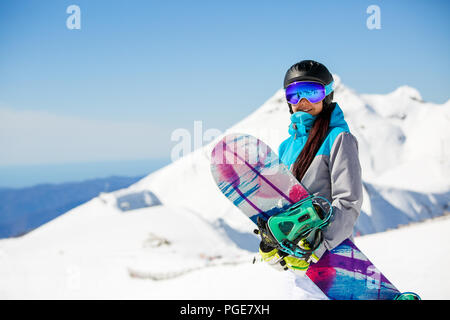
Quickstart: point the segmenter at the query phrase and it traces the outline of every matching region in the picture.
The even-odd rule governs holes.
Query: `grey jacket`
[[[329,133],[304,176],[301,182],[312,195],[324,197],[330,201],[334,212],[330,224],[323,230],[324,240],[315,253],[320,258],[326,250],[331,250],[348,238],[352,239],[353,228],[359,215],[362,203],[362,189],[361,168],[358,155],[358,143],[355,137],[351,134],[340,107],[336,104],[332,113]],[[289,128],[290,137],[281,143],[279,153],[281,161],[292,169],[293,164],[297,158],[306,142],[309,132],[315,117],[303,112],[297,112],[291,115],[291,124]]]

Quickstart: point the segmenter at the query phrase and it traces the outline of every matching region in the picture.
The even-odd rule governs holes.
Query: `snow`
[[[213,141],[175,161],[126,189],[100,195],[24,236],[0,241],[0,299],[322,299],[326,298],[308,278],[295,276],[289,272],[278,272],[263,263],[252,263],[259,241],[251,231],[256,227],[219,192],[210,174],[209,155],[217,137]],[[356,228],[357,233],[365,235],[356,238],[356,243],[385,275],[401,290],[418,292],[425,299],[449,299],[450,286],[449,265],[449,217],[443,215],[450,205],[450,102],[440,105],[424,102],[416,89],[404,86],[387,95],[359,94],[344,85],[336,74],[336,99],[343,110],[352,132],[358,138],[364,185],[364,203]],[[275,150],[288,133],[289,117],[283,91],[279,90],[259,108],[224,133],[247,133],[259,137]]]
[[[165,299],[275,299],[310,298],[312,294],[294,286],[293,274],[279,273],[262,263],[252,264],[254,254],[230,244],[226,237],[191,211],[167,206],[151,207],[136,210],[133,214],[126,214],[96,198],[21,238],[1,240],[0,245],[0,298],[5,299]],[[256,245],[256,237],[249,235]],[[155,241],[155,239],[164,239],[167,241]],[[267,278],[272,279],[268,284]]]
[[[397,229],[356,238],[356,244],[384,274],[389,280],[395,284],[400,291],[413,291],[420,295],[422,299],[450,299],[450,277],[447,272],[450,268],[450,257],[448,253],[450,241],[450,214],[445,216],[428,220]]]

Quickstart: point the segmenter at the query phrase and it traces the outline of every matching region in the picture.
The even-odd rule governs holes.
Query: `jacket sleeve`
[[[336,247],[343,241],[352,236],[354,226],[359,215],[363,199],[362,190],[361,168],[358,153],[358,143],[355,137],[349,132],[343,132],[337,136],[331,149],[329,161],[329,166],[331,182],[331,201],[333,213],[330,223],[323,231],[324,241],[314,253],[320,258],[326,250],[331,250]]]

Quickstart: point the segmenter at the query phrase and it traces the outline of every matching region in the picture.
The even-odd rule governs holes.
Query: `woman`
[[[362,191],[361,170],[358,154],[358,144],[356,139],[350,132],[342,111],[337,103],[333,102],[333,77],[326,67],[321,63],[310,60],[304,60],[291,66],[284,77],[284,87],[291,117],[291,123],[289,127],[289,136],[279,147],[279,156],[282,162],[287,165],[295,176],[309,191],[313,196],[320,196],[328,199],[332,206],[333,214],[331,221],[323,230],[323,240],[311,256],[306,259],[301,259],[291,256],[281,258],[278,251],[262,240],[260,246],[260,253],[264,261],[278,269],[305,272],[310,264],[318,261],[326,250],[331,250],[348,238],[352,238],[353,229],[360,212],[362,201]]]

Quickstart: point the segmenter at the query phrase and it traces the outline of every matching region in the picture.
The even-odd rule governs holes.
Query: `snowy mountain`
[[[443,105],[439,105],[423,102],[417,90],[404,86],[387,95],[360,95],[343,85],[338,76],[334,75],[336,85],[335,98],[343,110],[351,131],[358,139],[361,164],[363,169],[364,193],[364,202],[361,216],[355,230],[360,234],[365,234],[382,231],[415,221],[441,215],[450,206],[450,131],[448,127],[450,123],[450,101]],[[170,165],[148,176],[133,186],[137,189],[148,189],[154,191],[163,202],[190,208],[198,212],[209,222],[223,216],[235,229],[245,225],[237,211],[217,190],[209,171],[209,159],[212,148],[218,139],[191,153]],[[289,115],[284,97],[283,90],[279,91],[257,110],[228,130],[224,134],[240,132],[251,134],[265,141],[272,149],[277,150],[279,145],[288,135]]]
[[[99,196],[20,238],[0,240],[0,298],[57,298],[232,299],[325,299],[324,295],[306,278],[296,278],[288,272],[280,273],[261,263],[252,265],[251,260],[257,249],[258,238],[250,232],[255,228],[218,190],[210,174],[209,163],[210,152],[216,139],[125,189]],[[448,228],[450,221],[447,216],[428,220],[442,215],[450,203],[450,129],[450,103],[438,105],[422,101],[417,89],[402,87],[387,95],[361,95],[348,88],[335,76],[336,88],[335,99],[343,110],[352,132],[358,138],[364,185],[364,205],[357,227],[358,234],[372,234],[356,238],[356,243],[401,291],[417,291],[424,298],[449,298],[450,279],[446,271],[450,266],[450,259],[445,253],[449,248]],[[260,138],[275,150],[288,133],[289,117],[283,91],[279,90],[262,106],[224,133],[248,133]],[[423,268],[424,256],[439,257],[439,267],[430,272]],[[425,219],[425,222],[391,231],[384,231]],[[435,259],[425,259],[427,266],[432,267]]]

